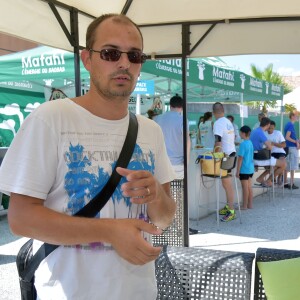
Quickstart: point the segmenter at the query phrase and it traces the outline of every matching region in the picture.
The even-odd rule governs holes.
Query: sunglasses
[[[129,61],[131,63],[138,64],[142,64],[146,61],[147,57],[147,55],[138,50],[134,50],[126,52],[121,51],[116,49],[105,49],[98,51],[93,49],[89,49],[89,51],[100,53],[100,57],[102,60],[114,62],[118,61],[123,53],[126,53]]]

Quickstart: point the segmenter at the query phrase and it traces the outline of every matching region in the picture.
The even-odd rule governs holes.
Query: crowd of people
[[[263,171],[256,179],[255,184],[264,187],[270,187],[274,184],[290,189],[298,189],[294,182],[294,171],[299,169],[299,159],[298,155],[299,143],[296,133],[294,123],[297,121],[298,115],[295,111],[289,114],[289,121],[285,125],[283,133],[276,129],[276,123],[263,113],[258,113],[258,122],[253,126],[252,131],[249,126],[245,125],[240,128],[234,123],[234,117],[230,115],[225,116],[224,108],[221,102],[215,102],[212,107],[212,112],[208,111],[203,114],[199,119],[197,126],[197,144],[216,152],[220,151],[224,152],[226,156],[237,156],[236,173],[233,175],[240,179],[243,195],[243,203],[241,207],[244,210],[253,208],[252,178],[255,171],[258,167],[262,167]],[[178,179],[182,179],[184,175],[183,118],[182,114],[183,104],[183,99],[177,95],[170,98],[170,111],[164,113],[156,117],[155,120],[160,126],[163,132],[168,155]],[[235,219],[236,217],[234,206],[234,190],[230,176],[222,178],[222,185],[225,191],[227,203],[218,213],[222,216],[221,221],[227,222]],[[266,151],[271,158],[262,160],[256,156],[262,152]],[[191,147],[191,141],[189,136],[187,136],[187,152],[188,160]],[[287,175],[290,171],[290,181],[288,182]],[[269,172],[272,166],[274,172]]]
[[[299,169],[299,141],[296,133],[294,124],[298,118],[297,112],[291,112],[289,115],[289,121],[284,127],[284,132],[277,130],[275,121],[270,119],[263,113],[258,113],[258,122],[254,125],[252,130],[248,125],[242,126],[239,131],[232,115],[227,115],[227,119],[231,122],[225,121],[224,110],[220,103],[213,104],[213,112],[207,112],[199,118],[197,142],[207,148],[211,148],[215,151],[221,151],[216,146],[221,146],[221,150],[228,155],[236,155],[235,148],[238,144],[236,175],[241,181],[243,196],[243,204],[241,209],[251,209],[253,205],[252,177],[257,167],[263,167],[264,171],[256,178],[256,184],[265,187],[271,187],[274,183],[288,189],[298,189],[294,182],[294,172]],[[231,185],[225,178],[221,180],[227,196],[227,204],[218,213],[223,216],[221,221],[230,221],[235,218],[235,214],[233,206],[233,194]],[[262,160],[259,156],[261,152],[267,151],[271,158]],[[211,117],[213,113],[216,119],[214,124]],[[213,145],[207,143],[207,140],[214,141]],[[290,171],[290,181],[288,182],[287,175]],[[270,171],[270,167],[273,167],[273,175]]]

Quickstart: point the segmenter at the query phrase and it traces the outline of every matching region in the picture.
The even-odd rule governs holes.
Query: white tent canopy
[[[174,57],[184,55],[192,57],[198,57],[243,54],[300,53],[300,6],[298,0],[287,0],[283,2],[279,0],[170,0],[115,0],[111,1],[95,0],[11,0],[1,1],[0,20],[0,31],[9,34],[42,44],[71,51],[75,45],[85,47],[85,34],[88,24],[96,17],[104,13],[124,13],[134,20],[137,24],[142,26],[145,43],[145,53],[159,57]],[[67,39],[62,26],[65,26],[65,32],[69,32],[71,42]]]
[[[299,112],[300,110],[300,87],[298,87],[291,92],[283,96],[283,104],[291,104],[295,105],[296,108]]]

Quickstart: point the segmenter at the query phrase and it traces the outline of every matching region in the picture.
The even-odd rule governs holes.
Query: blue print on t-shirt
[[[85,153],[83,145],[79,145],[74,146],[70,143],[69,151],[65,153],[67,167],[69,171],[66,173],[65,180],[65,189],[69,197],[67,208],[69,214],[74,214],[88,203],[104,187],[108,180],[111,172],[106,172],[102,167],[98,166],[98,172],[95,174],[91,171],[92,165],[91,161]],[[153,153],[150,150],[148,154],[143,153],[142,149],[136,144],[131,160],[128,166],[128,169],[135,170],[145,170],[154,174],[155,166],[155,161]],[[127,181],[125,177],[122,177],[118,186],[112,196],[112,200],[115,205],[123,200],[125,202],[126,206],[130,208],[131,204],[129,197],[124,197],[120,188],[123,183]],[[117,162],[115,161],[110,164],[112,170]]]

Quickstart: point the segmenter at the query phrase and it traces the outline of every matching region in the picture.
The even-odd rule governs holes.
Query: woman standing
[[[213,124],[212,119],[212,112],[207,112],[204,114],[203,123],[202,121],[199,125],[199,130],[198,132],[200,141],[202,146],[204,146],[204,148],[213,148],[214,146]]]

